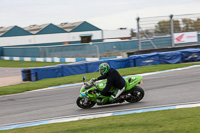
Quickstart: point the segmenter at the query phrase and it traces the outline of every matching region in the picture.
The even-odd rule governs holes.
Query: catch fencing
[[[175,15],[163,16],[153,17],[141,18],[137,17],[137,30],[138,46],[139,50],[143,49],[152,48],[152,47],[156,48],[162,46],[168,46],[169,44],[173,47],[177,45],[195,43],[199,43],[197,39],[197,41],[193,41],[177,43],[175,42],[176,38],[175,37],[176,33],[180,33],[195,32],[197,35],[200,31],[200,13],[197,14],[191,14]],[[168,44],[168,45],[165,44],[169,43]]]

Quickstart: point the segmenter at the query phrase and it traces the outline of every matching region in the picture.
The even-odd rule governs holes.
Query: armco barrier
[[[67,76],[81,74],[87,73],[87,68],[86,63],[71,63],[73,64],[62,65],[62,68],[63,76]]]
[[[182,62],[182,58],[181,53],[180,51],[171,51],[169,52],[160,52],[159,55],[159,63],[162,64],[172,64],[181,63]]]
[[[22,80],[25,81],[31,81],[31,69],[23,69],[21,70],[22,74]]]
[[[188,48],[190,49],[179,50],[180,53],[181,51],[182,61],[183,62],[187,62],[200,61],[200,48],[195,49],[193,48]]]
[[[81,74],[88,73],[97,72],[100,64],[104,62],[108,63],[112,68],[118,69],[130,67],[145,66],[149,65],[168,64],[172,64],[184,62],[200,61],[200,49],[186,49],[184,50],[180,50],[176,51],[155,53],[139,55],[135,55],[128,57],[130,58],[118,59],[104,60],[92,62],[83,62],[68,64],[59,65],[48,67],[44,67],[27,69],[23,69],[22,72],[23,81],[25,81],[30,78],[32,78],[29,80],[34,81],[39,80],[47,78],[53,78],[67,76]]]
[[[129,60],[129,62],[132,64],[129,66],[133,66],[133,63],[136,67],[141,66],[154,65],[158,65],[159,63],[159,54],[157,53],[152,53],[150,54],[135,55],[129,57],[130,62]]]
[[[109,64],[111,68],[119,69],[124,68],[130,67],[129,58],[126,58],[122,59],[118,59],[108,60],[108,64]]]
[[[62,69],[62,65],[58,65],[54,66],[44,67],[35,68],[31,68],[30,71],[25,71],[29,69],[22,69],[22,76],[24,75],[25,76],[27,74],[31,74],[31,79],[29,80],[34,81],[45,79],[48,78],[53,78],[62,77],[63,75]],[[22,77],[23,79],[23,80],[27,78],[23,77]],[[26,73],[26,72],[30,72],[31,73]]]

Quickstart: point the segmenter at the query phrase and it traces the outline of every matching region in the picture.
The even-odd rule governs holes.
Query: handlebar
[[[92,87],[93,86],[95,86],[96,89],[98,89],[96,84],[97,83],[92,80],[89,81],[84,83],[84,84],[86,87],[84,88],[88,89]]]

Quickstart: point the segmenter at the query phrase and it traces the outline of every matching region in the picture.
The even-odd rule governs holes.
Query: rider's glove
[[[96,97],[100,97],[101,95],[101,93],[96,93]]]
[[[97,81],[97,78],[92,78],[92,81],[95,82]]]

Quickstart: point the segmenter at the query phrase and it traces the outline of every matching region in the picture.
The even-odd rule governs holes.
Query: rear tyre
[[[127,96],[126,101],[132,103],[139,102],[144,96],[144,90],[139,86],[135,86],[135,88],[134,86],[129,94],[127,94]]]
[[[82,98],[78,97],[76,101],[77,106],[81,108],[86,109],[93,107],[96,103],[91,100],[89,100],[86,98]]]

